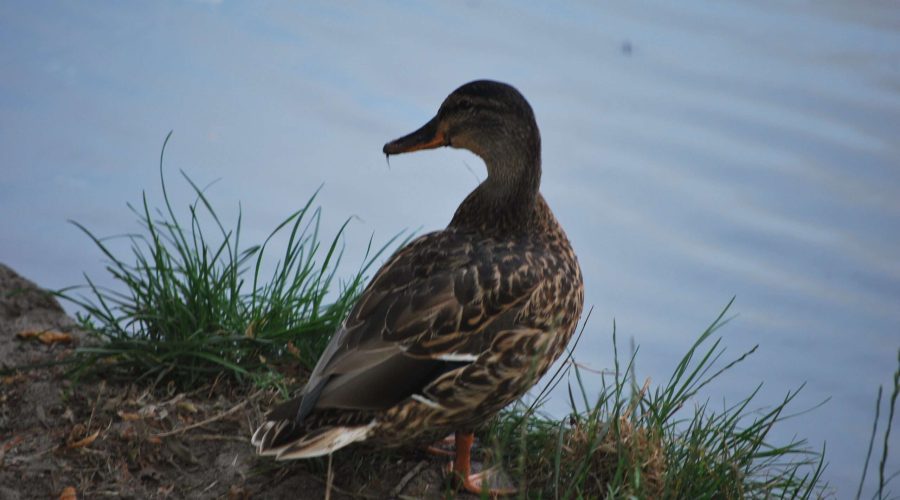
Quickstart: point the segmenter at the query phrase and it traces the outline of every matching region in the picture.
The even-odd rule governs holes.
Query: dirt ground
[[[230,387],[211,381],[207,387],[187,393],[102,379],[85,380],[76,384],[65,378],[65,365],[51,365],[66,359],[85,338],[53,297],[0,263],[0,495],[0,500],[43,498],[215,498],[316,499],[326,497],[327,460],[279,462],[256,456],[248,437],[276,396],[271,393]],[[446,498],[449,494],[440,468],[446,460],[429,456],[414,448],[390,452],[356,448],[334,454],[331,498]],[[37,338],[21,338],[22,332],[65,334],[55,340],[71,337],[71,342],[42,342]],[[35,369],[11,370],[26,365],[50,365]]]

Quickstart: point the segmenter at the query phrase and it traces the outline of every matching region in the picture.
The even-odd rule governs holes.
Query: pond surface
[[[533,104],[543,135],[543,192],[573,240],[586,276],[586,302],[595,308],[576,359],[594,369],[610,368],[612,319],[625,346],[630,337],[639,345],[638,376],[664,382],[680,356],[733,295],[737,316],[722,332],[731,355],[760,344],[759,352],[709,388],[710,401],[735,401],[763,382],[759,406],[773,403],[806,382],[794,408],[799,411],[831,398],[823,407],[785,422],[772,438],[806,437],[816,449],[828,441],[829,479],[840,497],[852,496],[862,467],[878,384],[888,384],[900,342],[900,8],[893,1],[733,2],[712,1],[545,4],[541,2],[391,3],[306,2],[302,5],[172,1],[168,2],[2,2],[0,12],[0,260],[51,289],[81,282],[82,271],[103,282],[102,262],[92,244],[65,220],[75,219],[103,236],[137,230],[125,202],[137,202],[143,189],[160,204],[157,163],[163,137],[174,128],[166,170],[178,193],[186,193],[177,173],[182,168],[201,184],[222,179],[209,193],[228,218],[243,208],[246,241],[258,241],[320,186],[326,228],[336,229],[347,216],[356,215],[347,238],[347,263],[359,262],[370,234],[379,242],[404,229],[424,231],[443,227],[462,198],[485,175],[480,160],[465,152],[444,150],[397,157],[387,167],[380,146],[426,122],[448,92],[471,79],[491,78],[514,83]],[[547,409],[563,413],[568,402],[560,393]]]

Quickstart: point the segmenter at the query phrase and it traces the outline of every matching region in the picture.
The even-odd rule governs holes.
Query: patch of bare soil
[[[231,386],[211,380],[207,387],[185,394],[170,387],[157,387],[101,378],[73,383],[65,377],[65,361],[85,338],[52,296],[0,263],[0,500],[42,498],[271,498],[312,499],[325,498],[328,473],[328,460],[278,462],[256,456],[248,437],[276,396],[272,393]],[[417,450],[382,451],[356,447],[333,456],[331,498],[444,498],[449,494],[440,469],[445,460],[427,456]]]

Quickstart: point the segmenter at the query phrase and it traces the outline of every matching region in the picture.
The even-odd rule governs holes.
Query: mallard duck
[[[367,441],[386,446],[429,440],[456,430],[456,455],[452,467],[466,490],[479,493],[487,482],[485,475],[470,474],[469,457],[473,431],[506,405],[523,395],[562,353],[573,332],[583,308],[583,286],[580,268],[570,243],[539,190],[541,174],[540,135],[531,106],[513,86],[483,79],[460,86],[445,99],[435,117],[416,131],[386,144],[382,152],[391,155],[446,146],[467,149],[485,160],[488,177],[463,200],[446,229],[421,236],[397,251],[378,271],[324,351],[299,396],[274,408],[251,438],[259,454],[286,460],[322,456],[355,442]]]

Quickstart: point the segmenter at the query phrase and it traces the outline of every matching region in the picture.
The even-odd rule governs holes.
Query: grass
[[[900,350],[898,350],[898,366],[893,375],[893,386],[889,402],[888,413],[881,441],[882,445],[878,469],[877,481],[874,486],[875,490],[871,498],[875,499],[896,498],[888,488],[890,482],[900,476],[900,470],[892,472],[885,471],[889,455],[891,431],[898,398],[900,394]],[[855,498],[858,500],[862,498],[863,490],[866,484],[866,478],[870,464],[878,431],[878,425],[880,421],[881,405],[883,398],[883,386],[880,386],[877,393],[875,412],[872,431],[857,493]]]
[[[583,372],[576,363],[567,364],[576,381],[568,390],[570,412],[566,419],[554,419],[538,412],[549,390],[543,391],[532,405],[518,404],[500,415],[486,435],[496,456],[515,477],[516,483],[526,485],[529,498],[708,498],[727,499],[750,498],[809,498],[823,495],[824,450],[812,450],[803,439],[775,445],[768,438],[771,428],[789,417],[786,411],[800,389],[791,391],[775,406],[759,412],[753,405],[761,385],[733,405],[715,410],[699,396],[703,388],[753,354],[756,347],[724,363],[722,339],[713,335],[724,323],[727,306],[720,316],[704,331],[681,359],[669,380],[654,389],[648,381],[638,386],[634,373],[636,350],[623,364],[613,329],[614,371],[602,374],[599,395],[591,401],[585,389]],[[552,375],[548,388],[563,380],[566,368]]]
[[[137,217],[143,232],[124,236],[130,244],[130,254],[117,256],[107,241],[75,222],[105,256],[109,273],[119,286],[115,290],[98,286],[86,275],[86,285],[65,290],[59,294],[82,308],[79,320],[98,342],[79,349],[75,373],[96,372],[128,374],[153,384],[171,380],[184,389],[203,385],[216,377],[226,377],[238,383],[278,383],[287,364],[311,367],[366,282],[366,273],[386,249],[397,243],[397,236],[374,251],[370,239],[367,256],[347,281],[336,279],[346,222],[325,244],[320,238],[321,210],[313,207],[315,196],[279,224],[262,244],[242,247],[240,214],[232,229],[225,226],[202,189],[182,173],[196,195],[184,222],[175,214],[163,174],[164,146],[160,158],[163,209],[152,209],[145,194],[139,207],[129,206]],[[635,372],[637,350],[623,358],[613,327],[614,369],[600,374],[600,395],[590,399],[585,388],[585,372],[569,357],[531,405],[520,402],[503,411],[481,435],[491,462],[500,463],[520,488],[522,498],[806,498],[828,496],[823,476],[826,449],[813,449],[802,438],[779,444],[770,440],[771,430],[789,417],[788,410],[800,388],[788,392],[777,405],[761,410],[757,407],[758,385],[731,406],[713,408],[702,396],[703,388],[754,353],[755,347],[728,360],[718,330],[725,322],[730,303],[688,350],[668,380],[657,386],[638,382]],[[900,385],[900,369],[895,375],[880,457],[872,462],[877,483],[874,498],[889,498],[888,484],[898,474],[885,471],[892,422]],[[576,380],[568,389],[569,414],[560,420],[541,412],[548,393],[569,374]],[[278,234],[287,239],[270,276],[261,275]],[[874,451],[883,394],[879,389],[869,457]],[[356,471],[372,461],[369,453],[352,454]],[[857,499],[861,495],[870,463],[867,457]]]
[[[118,287],[100,287],[87,275],[85,285],[61,290],[58,295],[83,309],[77,314],[82,327],[100,341],[78,350],[76,374],[100,370],[150,380],[154,383],[173,381],[182,388],[192,388],[220,375],[235,380],[278,381],[277,372],[270,370],[266,359],[288,356],[310,369],[327,342],[352,305],[366,280],[366,271],[397,237],[373,251],[371,239],[364,261],[348,280],[338,282],[335,275],[342,258],[342,236],[350,219],[323,245],[320,232],[321,210],[313,206],[315,194],[304,205],[281,222],[261,245],[242,246],[240,213],[232,229],[225,226],[203,190],[182,172],[195,196],[185,221],[176,214],[170,199],[163,170],[167,137],[162,149],[159,165],[164,208],[152,209],[145,193],[139,206],[128,205],[137,218],[143,232],[117,237],[129,240],[131,253],[123,257],[115,254],[106,239],[98,237],[81,224],[74,222],[96,245],[106,259],[106,268]],[[264,259],[269,257],[271,241],[282,232],[288,239],[268,280],[262,278]],[[212,232],[204,228],[204,222],[213,226]]]

